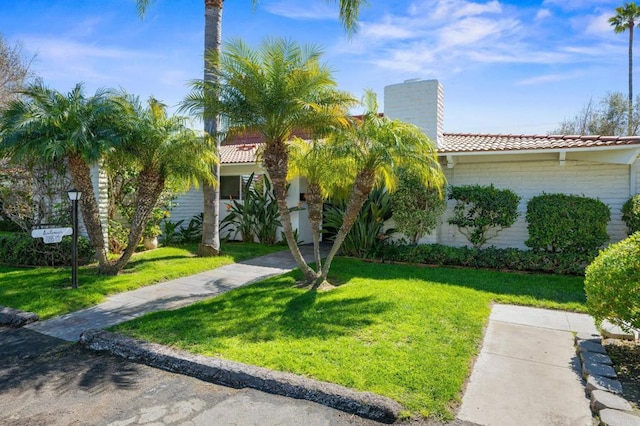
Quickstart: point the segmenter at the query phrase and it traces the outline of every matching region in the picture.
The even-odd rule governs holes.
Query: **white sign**
[[[56,228],[40,229],[36,229],[32,230],[31,235],[34,238],[43,238],[43,242],[47,244],[52,243],[58,243],[62,241],[62,236],[72,235],[73,231],[71,227],[67,227],[65,228]]]

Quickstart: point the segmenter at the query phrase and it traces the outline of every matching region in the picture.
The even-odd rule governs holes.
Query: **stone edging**
[[[31,312],[27,312],[4,306],[0,306],[0,326],[6,326],[18,328],[30,323],[40,320],[37,314]]]
[[[632,405],[622,397],[622,387],[612,366],[612,361],[608,355],[599,335],[585,334],[577,334],[575,338],[576,350],[582,365],[582,374],[586,382],[586,393],[590,396],[592,412],[600,418],[600,425],[619,426],[640,426],[640,417],[632,412]]]
[[[403,407],[395,401],[372,393],[356,391],[343,386],[310,379],[288,373],[274,371],[263,368],[217,358],[191,354],[184,351],[175,350],[162,345],[147,342],[100,330],[87,330],[80,335],[80,343],[91,350],[102,351],[161,369],[194,377],[205,381],[235,388],[249,387],[270,393],[316,402],[323,405],[363,417],[386,423],[392,423],[396,421]]]

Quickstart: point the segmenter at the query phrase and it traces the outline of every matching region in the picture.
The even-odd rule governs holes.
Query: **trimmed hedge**
[[[552,273],[568,275],[583,275],[586,267],[593,259],[594,255],[583,254],[537,252],[512,248],[497,248],[493,246],[482,249],[466,247],[454,247],[438,244],[429,244],[413,246],[397,243],[386,244],[384,251],[378,256],[379,260],[415,263],[443,266],[457,266],[475,268]]]
[[[72,239],[69,235],[63,238],[61,243],[45,244],[41,238],[33,238],[29,235],[24,233],[8,233],[4,234],[0,234],[0,263],[13,266],[71,266],[72,260]],[[94,255],[94,251],[89,240],[83,237],[78,237],[78,264],[86,264],[93,260]]]
[[[628,230],[628,234],[630,235],[636,232],[640,231],[640,194],[637,194],[629,199],[623,204],[622,209],[622,220],[626,223]]]
[[[474,185],[456,186],[450,187],[448,198],[456,200],[452,216],[448,219],[448,223],[457,226],[459,231],[477,248],[481,247],[503,229],[513,226],[519,215],[517,210],[521,197],[509,189],[497,189],[492,184],[488,186]]]
[[[587,297],[587,307],[590,313],[598,323],[605,319],[624,328],[628,325],[640,330],[640,232],[637,232],[626,239],[611,245],[601,252],[591,264],[587,267],[585,277],[585,290]]]
[[[596,253],[601,246],[609,240],[606,227],[610,219],[610,210],[608,206],[598,199],[583,196],[560,194],[543,194],[530,199],[527,205],[526,219],[528,223],[529,240],[524,241],[526,245],[535,251],[575,253]]]

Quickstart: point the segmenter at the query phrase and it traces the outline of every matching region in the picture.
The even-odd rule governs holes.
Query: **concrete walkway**
[[[567,312],[497,304],[493,307],[480,354],[476,362],[464,395],[458,419],[482,425],[573,426],[594,425],[580,372],[580,366],[574,346],[574,333],[597,333],[592,317],[587,315]]]
[[[193,303],[266,278],[288,272],[297,266],[288,249],[284,251],[221,267],[190,276],[184,277],[131,291],[117,294],[109,297],[101,304],[47,320],[30,324],[24,327],[46,335],[69,341],[78,341],[81,333],[89,329],[101,329],[127,321],[150,312],[176,309]],[[302,246],[301,250],[305,258],[310,261],[313,257],[312,246]]]
[[[588,315],[559,311],[495,304],[492,310],[481,352],[476,361],[455,423],[499,426],[522,425],[532,426],[541,425],[593,425],[593,420],[579,370],[579,363],[574,346],[574,333],[597,333],[593,320]],[[175,309],[268,277],[288,272],[296,266],[289,252],[283,251],[247,261],[229,265],[198,274],[111,296],[102,304],[49,320],[33,323],[24,327],[43,334],[69,341],[77,341],[81,333],[88,329],[103,328],[133,319],[148,312]],[[306,259],[312,258],[312,247],[301,247]]]

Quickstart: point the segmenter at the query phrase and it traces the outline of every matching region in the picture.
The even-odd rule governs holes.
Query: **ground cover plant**
[[[219,356],[237,361],[295,373],[391,397],[404,405],[411,414],[447,419],[452,418],[451,408],[459,402],[463,385],[470,372],[473,357],[477,354],[492,301],[582,311],[586,310],[582,278],[550,275],[518,274],[483,270],[418,267],[369,263],[354,259],[338,258],[329,278],[340,287],[327,292],[308,291],[295,285],[303,276],[297,271],[251,285],[176,311],[155,313],[115,327],[117,332],[211,356]]]
[[[107,276],[98,274],[96,265],[80,267],[78,278],[80,285],[78,289],[70,290],[71,272],[69,268],[42,267],[38,268],[24,268],[0,266],[0,305],[37,313],[43,319],[67,313],[100,303],[107,295],[131,290],[159,282],[194,274],[235,262],[282,250],[282,247],[272,247],[249,243],[228,243],[223,246],[223,253],[220,257],[208,258],[196,257],[197,250],[196,243],[177,247],[165,247],[135,255],[119,276]]]

